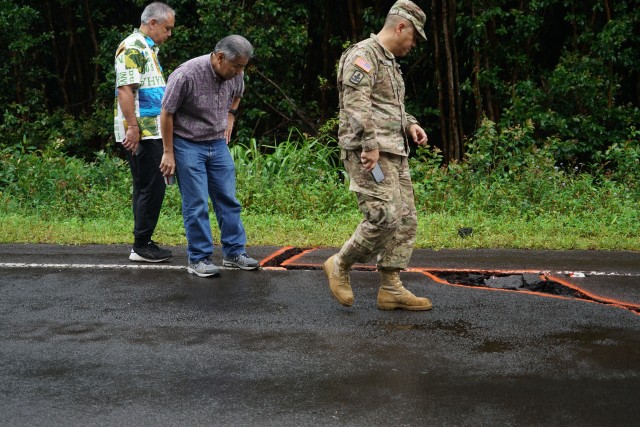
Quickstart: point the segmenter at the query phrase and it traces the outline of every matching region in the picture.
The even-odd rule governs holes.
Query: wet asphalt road
[[[175,248],[172,263],[138,267],[127,261],[128,246],[0,245],[0,426],[114,425],[157,426],[217,425],[278,426],[336,425],[361,426],[637,426],[640,414],[640,253],[620,252],[480,251],[415,251],[411,271],[401,275],[406,286],[415,293],[433,298],[434,310],[427,312],[380,311],[374,306],[379,276],[373,271],[356,271],[351,274],[357,303],[345,309],[331,298],[319,264],[335,250],[321,249],[300,253],[284,248],[250,248],[250,254],[272,266],[257,272],[225,270],[220,278],[203,279],[186,274],[184,247]],[[540,272],[575,291],[580,289],[581,297],[443,283],[450,272],[516,275],[522,272]],[[568,272],[586,272],[586,278],[570,278]]]

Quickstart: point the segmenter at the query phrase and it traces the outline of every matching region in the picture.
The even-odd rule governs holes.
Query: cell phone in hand
[[[376,163],[376,164],[373,170],[372,169],[372,174],[376,182],[379,183],[383,181],[385,177],[380,167],[379,163]]]

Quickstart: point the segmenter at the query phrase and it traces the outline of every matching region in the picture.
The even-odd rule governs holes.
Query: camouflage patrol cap
[[[409,0],[399,0],[394,3],[389,12],[388,15],[398,15],[410,21],[425,40],[427,39],[424,29],[424,25],[426,20],[426,15],[416,4]]]

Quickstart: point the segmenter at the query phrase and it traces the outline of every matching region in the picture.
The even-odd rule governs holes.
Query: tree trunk
[[[441,144],[445,158],[445,162],[449,160],[446,156],[444,150],[448,143],[449,138],[448,137],[445,113],[445,105],[442,76],[441,71],[440,32],[439,20],[438,20],[436,15],[440,13],[437,7],[440,2],[436,0],[432,0],[432,27],[434,43],[434,71],[436,83],[436,87],[438,96],[438,105],[440,126]]]
[[[483,103],[481,92],[479,77],[481,66],[481,56],[478,44],[474,43],[472,46],[473,66],[471,75],[475,109],[475,124],[476,126],[481,123],[484,114]],[[474,21],[477,18],[475,4],[472,0],[467,1],[467,7],[470,11],[471,16]]]
[[[448,142],[444,149],[445,157],[448,161],[453,160],[460,160],[460,148],[461,140],[460,136],[456,105],[458,97],[456,93],[457,89],[455,81],[455,70],[453,48],[453,32],[450,27],[449,8],[450,6],[449,1],[442,1],[442,24],[447,74],[447,96],[449,120],[448,133]]]
[[[451,40],[453,55],[453,70],[455,94],[455,107],[457,130],[458,138],[456,142],[455,153],[454,159],[461,160],[464,153],[464,143],[463,136],[464,134],[463,123],[462,100],[460,90],[460,82],[458,54],[457,44],[454,35],[456,31],[456,17],[457,13],[456,2],[455,0],[450,0],[450,17],[449,21],[452,35]]]
[[[89,0],[84,0],[84,12],[87,25],[91,41],[91,45],[93,49],[91,55],[92,57],[98,53],[99,47],[95,27],[91,13],[91,8],[89,4]],[[96,96],[96,88],[99,83],[100,79],[100,66],[96,61],[93,68],[93,80],[91,85],[87,88],[89,91],[89,100],[91,104]]]

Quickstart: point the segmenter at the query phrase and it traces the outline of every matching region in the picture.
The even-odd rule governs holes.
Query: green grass
[[[420,215],[416,248],[447,249],[508,248],[564,250],[640,250],[640,242],[635,232],[624,231],[614,225],[601,223],[591,218],[584,218],[582,222],[569,225],[553,217],[541,217],[534,221],[521,218],[503,217],[475,217],[430,214]],[[126,216],[113,220],[98,219],[84,220],[73,218],[66,220],[44,220],[40,217],[3,213],[0,217],[0,243],[101,244],[127,244],[131,242],[132,218]],[[281,215],[265,214],[243,214],[243,221],[247,232],[248,246],[340,247],[351,234],[360,220],[360,215],[356,212],[335,216],[327,216],[315,218],[292,219]],[[186,245],[181,216],[162,214],[154,239],[165,245]],[[472,226],[474,232],[472,236],[463,239],[456,233],[461,226]],[[213,232],[215,241],[219,243],[219,233],[214,223]]]
[[[633,163],[639,157],[616,152],[616,159],[631,159],[617,168],[588,173],[557,168],[553,157],[554,149],[545,146],[494,153],[494,141],[478,139],[473,147],[486,146],[485,151],[470,151],[464,163],[453,163],[443,167],[437,150],[420,150],[411,162],[419,224],[416,247],[437,249],[506,248],[567,250],[578,249],[640,251],[640,168]],[[65,156],[55,144],[44,152],[12,147],[0,151],[0,243],[109,244],[131,243],[133,222],[130,205],[131,180],[127,165],[122,159],[99,152],[92,162]],[[340,166],[335,141],[292,134],[290,140],[269,146],[260,146],[253,140],[248,145],[236,144],[230,147],[236,163],[238,196],[244,210],[242,216],[250,246],[263,245],[309,247],[339,247],[348,239],[361,218]],[[181,202],[177,185],[168,189],[154,239],[164,245],[186,245],[181,214]],[[464,239],[457,235],[460,227],[473,227],[473,235]],[[211,220],[215,242],[220,241],[213,213]],[[631,150],[637,150],[637,141],[630,141]]]

